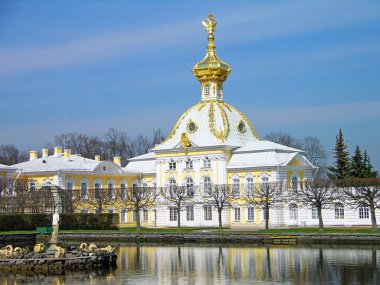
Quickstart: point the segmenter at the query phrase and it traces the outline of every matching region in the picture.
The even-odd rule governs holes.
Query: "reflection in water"
[[[108,270],[85,272],[67,272],[61,276],[48,276],[32,274],[27,275],[0,273],[0,284],[52,284],[56,285],[63,284],[206,284],[251,284],[255,282],[263,284],[269,283],[274,284],[380,284],[380,271],[378,257],[380,248],[368,247],[286,247],[277,246],[269,247],[258,246],[244,247],[188,245],[162,246],[143,245],[120,245],[117,253],[119,257],[116,271]]]

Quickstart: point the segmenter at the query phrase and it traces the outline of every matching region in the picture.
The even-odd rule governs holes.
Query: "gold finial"
[[[205,27],[209,34],[213,34],[214,30],[215,32],[215,26],[217,25],[217,21],[216,23],[212,14],[209,14],[207,19],[205,20],[209,22],[207,23],[204,21],[202,21],[203,26]]]

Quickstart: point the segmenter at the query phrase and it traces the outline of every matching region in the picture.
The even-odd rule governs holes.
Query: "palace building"
[[[122,189],[129,187],[149,187],[160,189],[180,186],[194,189],[190,200],[181,210],[180,218],[176,206],[169,203],[159,196],[156,203],[153,207],[141,209],[142,226],[161,227],[176,226],[179,218],[182,226],[218,226],[218,214],[210,199],[210,195],[213,185],[228,185],[234,196],[232,204],[222,212],[222,225],[227,226],[245,226],[262,224],[266,221],[263,209],[255,205],[245,203],[244,197],[248,191],[254,191],[265,183],[280,182],[284,184],[286,191],[290,191],[295,187],[299,187],[304,180],[313,178],[317,168],[308,161],[303,151],[268,141],[261,140],[248,119],[239,109],[227,103],[228,95],[223,93],[223,86],[231,71],[231,67],[217,56],[214,40],[215,22],[211,14],[207,22],[203,22],[208,34],[208,43],[205,57],[193,67],[193,74],[201,85],[200,100],[186,110],[174,125],[169,135],[161,144],[157,145],[146,154],[130,159],[128,164],[122,169],[119,156],[114,158],[114,162],[85,158],[60,148],[55,148],[53,155],[49,155],[46,149],[42,150],[42,157],[35,151],[30,151],[30,160],[10,167],[0,165],[0,176],[7,177],[27,178],[31,186],[42,185],[52,185],[68,191],[80,190],[82,198],[86,198],[87,189],[93,188]],[[297,203],[285,202],[269,211],[269,221],[270,225],[318,225],[315,209],[298,208]],[[344,213],[345,207],[338,203],[335,208],[323,210],[325,225],[371,224],[368,214],[363,219],[359,220],[355,210],[348,210],[345,218]],[[120,226],[133,226],[135,222],[133,213],[124,208],[114,205],[103,210],[120,213]],[[93,207],[89,206],[78,209],[83,212],[94,212]]]

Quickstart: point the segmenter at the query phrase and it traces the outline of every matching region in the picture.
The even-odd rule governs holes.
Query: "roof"
[[[148,153],[129,159],[129,162],[125,168],[123,169],[125,173],[134,174],[155,174],[156,172],[156,154],[153,152],[148,152]]]
[[[248,143],[242,147],[237,149],[233,152],[232,156],[227,166],[227,169],[253,168],[258,167],[271,167],[284,166],[288,165],[293,159],[297,159],[302,166],[313,167],[313,166],[306,158],[303,154],[303,151],[268,141],[253,141]]]
[[[22,171],[23,173],[32,172],[55,172],[59,171],[68,172],[95,172],[97,171],[107,173],[117,173],[122,174],[123,172],[121,168],[116,164],[110,161],[98,161],[80,156],[75,154],[68,157],[64,157],[63,155],[56,156],[52,155],[42,158],[43,157],[21,163],[12,166],[23,170]]]
[[[235,150],[234,153],[247,152],[268,151],[274,150],[275,151],[295,152],[299,152],[303,153],[304,151],[276,143],[269,141],[251,141],[249,142],[243,146]]]
[[[223,146],[240,147],[251,141],[257,141],[259,139],[251,124],[248,120],[239,110],[223,101],[219,100],[202,101],[188,109],[179,119],[169,135],[161,144],[153,148],[152,151],[170,150],[176,148],[181,148],[181,137],[185,132],[190,142],[192,147],[202,147]],[[195,125],[193,130],[189,129],[190,123]],[[240,123],[243,128],[238,129]]]

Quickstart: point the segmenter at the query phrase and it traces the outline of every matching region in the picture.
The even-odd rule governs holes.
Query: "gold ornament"
[[[188,137],[187,133],[182,133],[181,136],[181,140],[180,142],[182,147],[185,148],[191,147],[191,142]]]
[[[196,132],[196,131],[198,128],[197,124],[193,121],[190,119],[186,126],[186,128],[189,133],[193,133]]]

